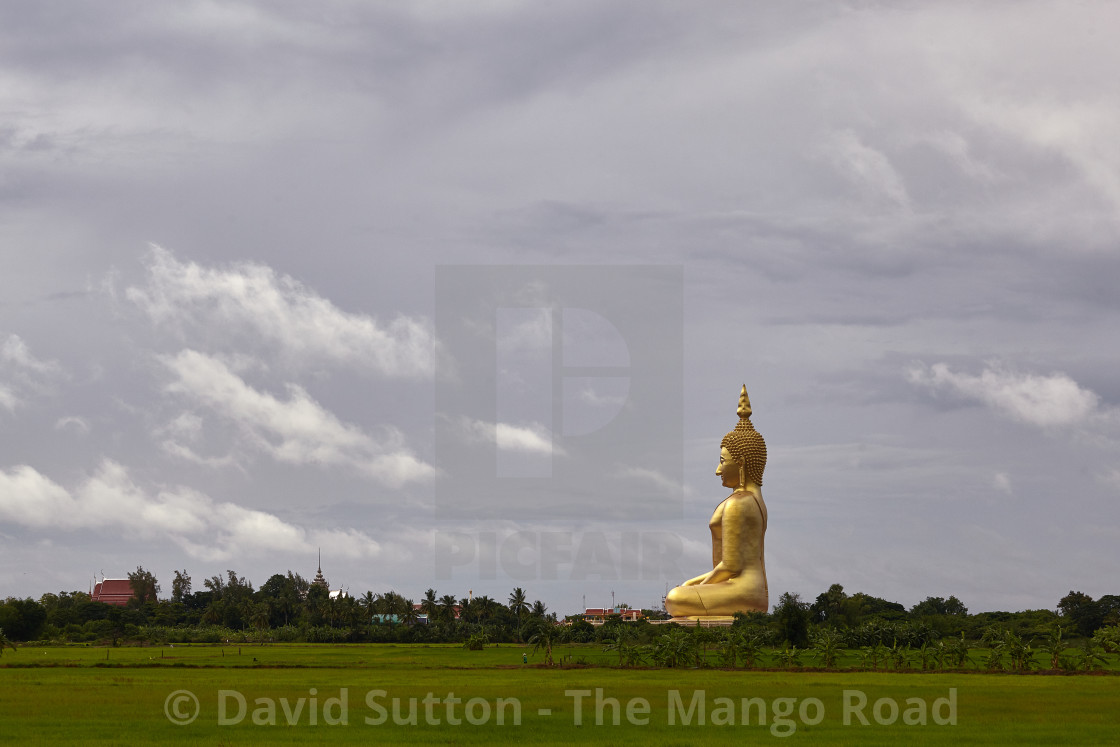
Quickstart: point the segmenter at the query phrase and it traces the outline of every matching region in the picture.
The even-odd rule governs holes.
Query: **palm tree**
[[[531,612],[531,616],[538,619],[545,619],[547,615],[547,606],[539,600],[536,600],[533,604]]]
[[[0,628],[0,656],[2,656],[4,648],[10,648],[14,651],[16,651],[16,645],[9,639],[5,635],[2,628]]]
[[[416,623],[418,618],[418,612],[415,603],[410,599],[403,599],[401,618],[404,623],[411,625]]]
[[[529,611],[529,606],[525,592],[521,587],[515,587],[510,595],[508,605],[509,609],[517,617],[517,637],[520,642],[521,639],[521,629],[523,614]]]
[[[269,627],[270,617],[270,609],[267,602],[262,602],[253,605],[249,623],[259,631],[263,631]]]
[[[375,602],[375,606],[380,614],[393,616],[398,620],[403,620],[412,609],[412,603],[397,592],[390,590],[379,596]]]
[[[472,603],[472,611],[476,616],[477,622],[481,625],[484,620],[491,620],[494,616],[494,609],[496,606],[500,607],[496,601],[485,594],[474,599]]]
[[[553,665],[553,656],[552,651],[557,635],[555,625],[544,624],[538,628],[536,633],[529,639],[529,643],[534,644],[534,654],[538,651],[544,651],[545,657],[545,664],[549,666]]]
[[[368,590],[359,600],[359,604],[365,615],[367,624],[371,621],[376,601],[373,592]]]
[[[441,619],[452,622],[455,618],[455,612],[456,600],[453,595],[448,594],[439,598],[439,610]]]
[[[475,611],[475,600],[469,596],[458,600],[459,613],[458,618],[463,622],[467,622],[470,615]]]
[[[439,603],[436,598],[436,591],[430,587],[426,592],[421,604],[421,612],[426,615],[429,623],[435,622],[439,608]]]

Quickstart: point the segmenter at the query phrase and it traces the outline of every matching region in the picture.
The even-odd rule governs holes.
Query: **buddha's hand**
[[[736,574],[724,567],[723,563],[720,564],[710,572],[693,580],[698,585],[715,584],[724,582],[734,577]]]
[[[681,586],[689,586],[702,584],[707,578],[709,574],[703,574],[703,575],[696,577],[684,582]]]

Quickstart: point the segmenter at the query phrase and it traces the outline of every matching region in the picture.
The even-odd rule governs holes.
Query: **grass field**
[[[544,668],[521,664],[526,648],[506,644],[472,653],[456,646],[324,645],[237,646],[188,646],[141,648],[25,647],[0,659],[0,741],[27,744],[131,744],[139,742],[223,744],[396,743],[483,744],[502,740],[547,745],[587,740],[608,744],[688,744],[781,738],[827,744],[1054,743],[1110,744],[1120,735],[1120,676],[935,673],[726,671],[717,669],[630,670],[598,667]],[[558,650],[556,654],[594,663],[610,663],[612,656],[591,645]],[[394,724],[393,699],[403,717],[414,713],[416,724]],[[196,720],[182,726],[172,719],[197,714]],[[903,719],[917,720],[924,711],[925,725],[907,725]],[[853,706],[845,724],[845,700]],[[448,723],[448,710],[462,724]],[[345,714],[347,724],[330,725]]]

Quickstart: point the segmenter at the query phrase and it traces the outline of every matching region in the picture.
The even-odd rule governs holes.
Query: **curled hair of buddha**
[[[743,476],[746,482],[753,482],[761,486],[766,460],[766,447],[764,439],[755,429],[750,420],[752,412],[745,385],[741,391],[737,413],[740,419],[734,429],[725,435],[721,443],[743,468]]]

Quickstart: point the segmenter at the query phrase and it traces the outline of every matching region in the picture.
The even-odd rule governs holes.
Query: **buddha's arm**
[[[712,565],[714,569],[720,562],[723,556],[723,533],[722,524],[724,517],[723,505],[725,503],[721,502],[714,512],[709,524],[712,540]]]
[[[722,539],[720,557],[713,570],[701,578],[699,584],[715,584],[731,579],[741,574],[749,562],[747,547],[751,525],[750,508],[755,507],[751,495],[744,494],[734,496],[723,504],[722,522],[720,522]]]
[[[724,515],[723,511],[726,500],[720,503],[714,512],[709,524],[712,537],[712,562],[713,568],[717,567],[722,559],[723,549],[723,535],[722,524]],[[706,582],[709,575],[709,572],[688,580],[681,585],[685,586],[696,585]]]

